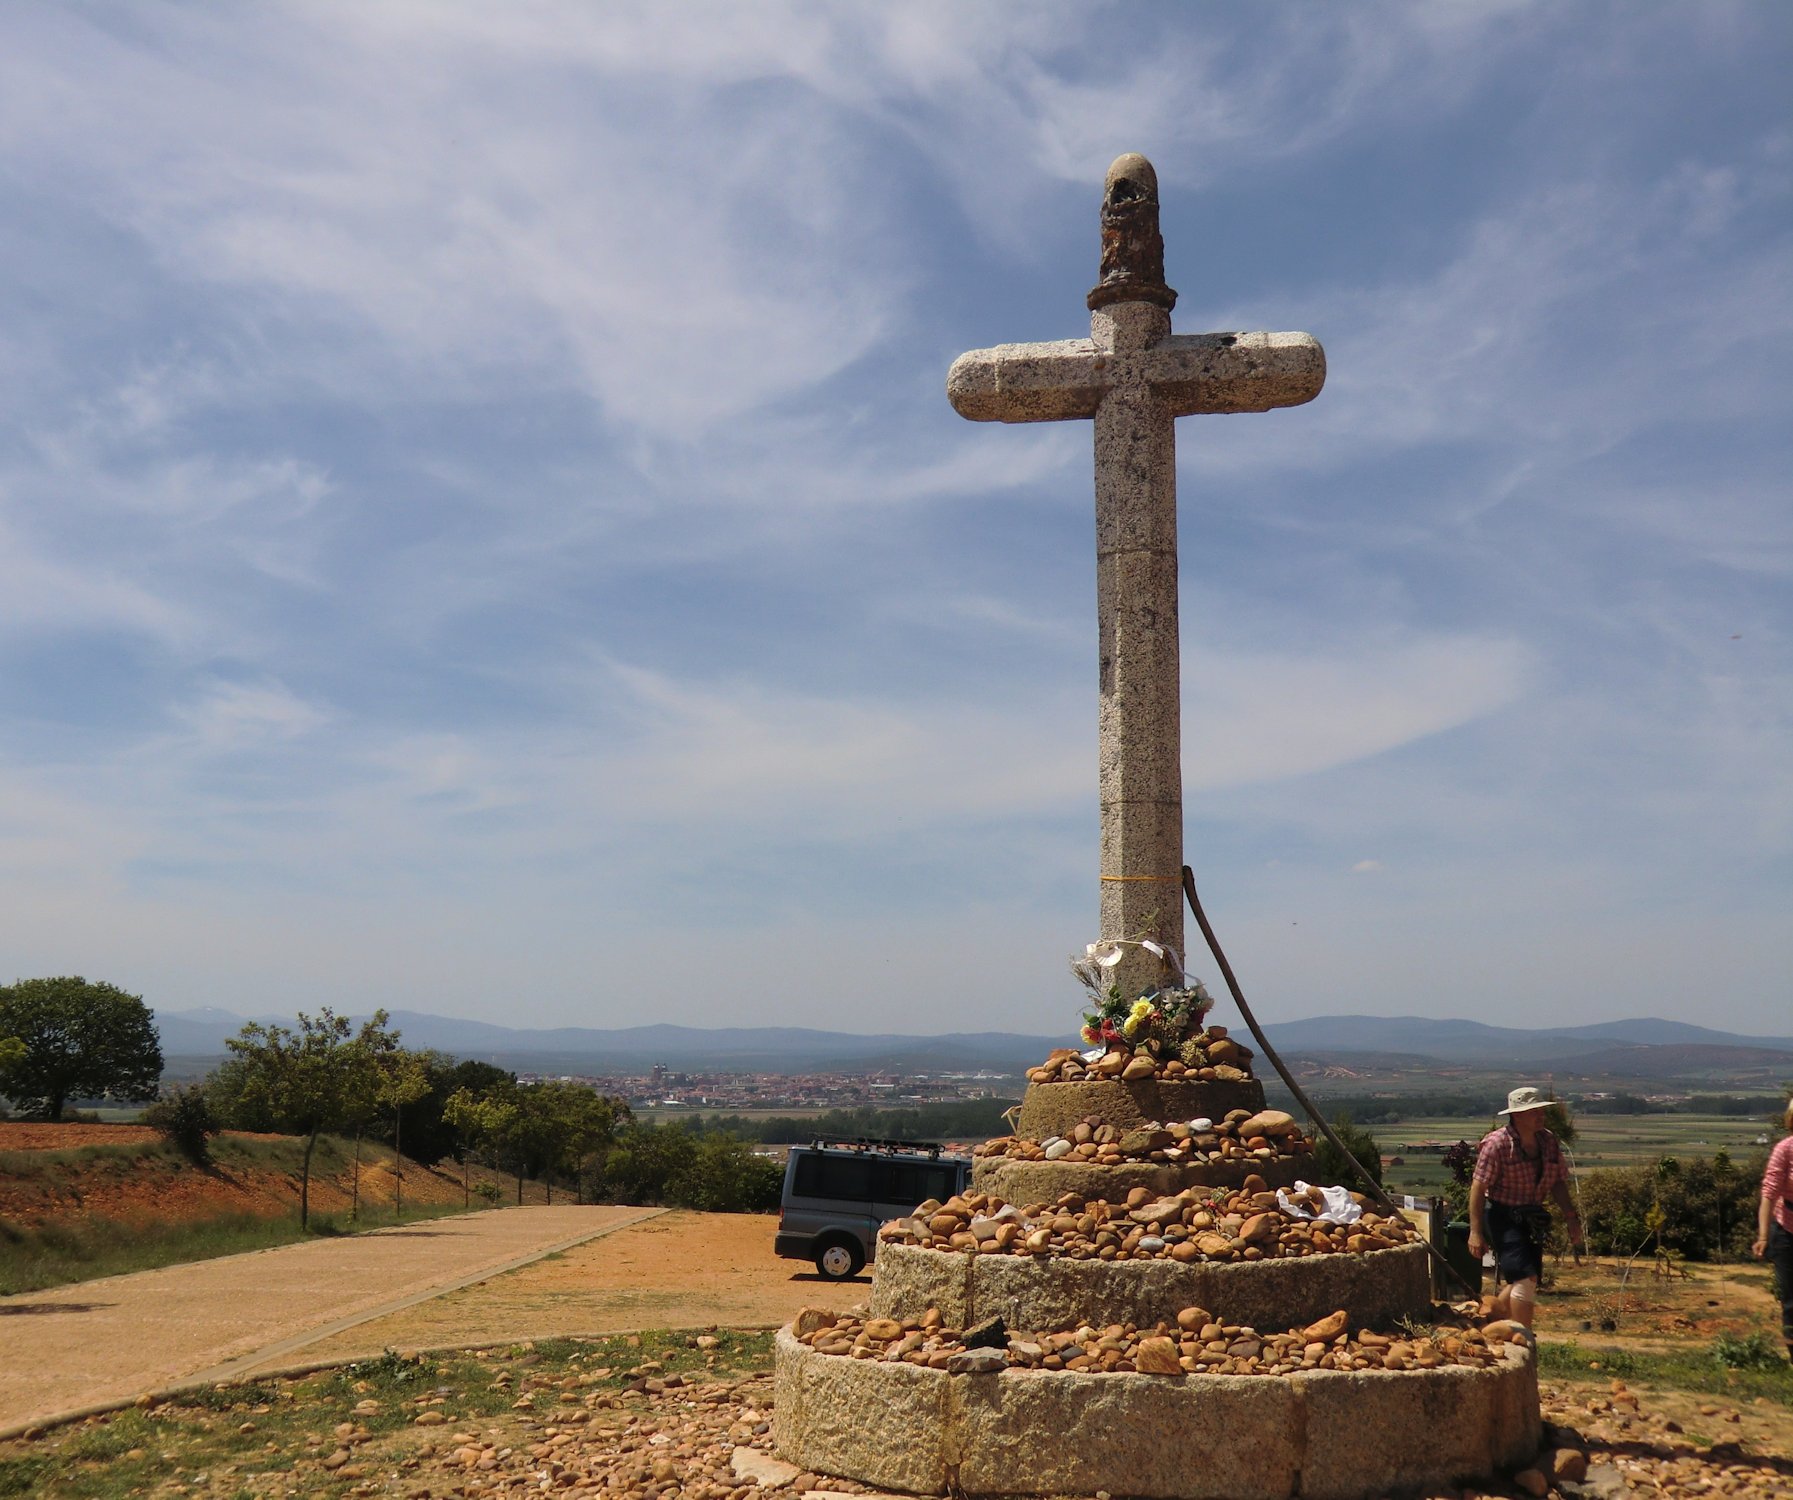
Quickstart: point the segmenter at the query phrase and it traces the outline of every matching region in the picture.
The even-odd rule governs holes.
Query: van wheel
[[[828,1241],[816,1250],[814,1260],[818,1271],[823,1278],[835,1281],[845,1280],[856,1275],[863,1267],[864,1257],[858,1246],[846,1240],[837,1238]]]

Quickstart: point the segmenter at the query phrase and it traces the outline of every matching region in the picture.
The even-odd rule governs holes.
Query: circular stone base
[[[1222,1322],[1264,1328],[1303,1327],[1343,1307],[1355,1326],[1390,1317],[1423,1316],[1430,1307],[1428,1250],[1420,1242],[1361,1254],[1338,1253],[1247,1261],[1107,1261],[934,1250],[887,1241],[879,1247],[871,1299],[873,1315],[899,1319],[919,1318],[929,1307],[937,1308],[948,1326],[964,1330],[995,1314],[1013,1331],[1037,1331],[1130,1322],[1139,1327],[1174,1322],[1178,1312],[1191,1306],[1206,1309]]]
[[[1530,1351],[1510,1344],[1502,1365],[1395,1372],[1308,1372],[1283,1377],[1103,1375],[1027,1370],[956,1376],[912,1365],[815,1353],[785,1329],[777,1334],[773,1434],[781,1456],[803,1468],[924,1495],[1118,1495],[1170,1500],[1360,1500],[1398,1490],[1478,1479],[1532,1460],[1541,1437],[1536,1370]]]
[[[1036,1140],[1067,1134],[1078,1124],[1091,1116],[1123,1129],[1154,1123],[1184,1121],[1200,1117],[1219,1118],[1240,1107],[1255,1113],[1265,1108],[1262,1083],[1254,1079],[1215,1082],[1139,1080],[1131,1082],[1087,1079],[1067,1083],[1029,1084],[1017,1115],[1016,1135]]]
[[[1133,1187],[1143,1187],[1158,1195],[1169,1196],[1189,1187],[1239,1187],[1249,1173],[1259,1175],[1270,1189],[1289,1187],[1314,1169],[1311,1154],[1260,1160],[1247,1156],[1226,1161],[1193,1164],[1146,1162],[1101,1166],[1075,1161],[1029,1161],[1000,1157],[981,1158],[973,1165],[972,1188],[1018,1206],[1054,1202],[1065,1193],[1079,1193],[1087,1201],[1121,1202]]]

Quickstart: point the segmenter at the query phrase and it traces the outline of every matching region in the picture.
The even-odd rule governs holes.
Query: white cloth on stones
[[[1345,1225],[1355,1222],[1362,1216],[1363,1207],[1354,1201],[1349,1190],[1341,1186],[1310,1188],[1309,1184],[1298,1180],[1294,1185],[1293,1193],[1304,1194],[1317,1190],[1323,1198],[1323,1207],[1316,1212],[1305,1203],[1293,1199],[1288,1191],[1279,1189],[1277,1195],[1279,1207],[1290,1216],[1301,1219],[1313,1219]]]

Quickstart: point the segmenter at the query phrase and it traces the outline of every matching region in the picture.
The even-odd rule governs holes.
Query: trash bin
[[[1470,1223],[1466,1220],[1454,1220],[1446,1225],[1444,1252],[1446,1261],[1479,1297],[1483,1283],[1483,1269],[1481,1258],[1471,1254],[1469,1247]],[[1466,1295],[1462,1286],[1454,1284],[1441,1289],[1446,1300],[1457,1300]]]

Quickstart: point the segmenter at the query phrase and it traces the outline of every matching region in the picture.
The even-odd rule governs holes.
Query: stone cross
[[[1102,211],[1101,276],[1086,300],[1091,313],[1091,338],[999,346],[960,355],[947,376],[948,397],[960,415],[975,421],[1032,422],[1093,418],[1099,637],[1100,936],[1103,940],[1153,938],[1183,954],[1182,857],[1175,418],[1201,413],[1258,412],[1311,401],[1325,381],[1324,353],[1316,340],[1303,333],[1171,334],[1170,313],[1177,296],[1164,282],[1156,174],[1143,155],[1117,157],[1107,173]],[[1140,994],[1173,978],[1148,951],[1131,948],[1114,973],[1126,995]]]

